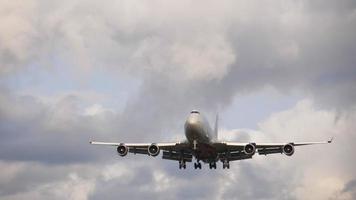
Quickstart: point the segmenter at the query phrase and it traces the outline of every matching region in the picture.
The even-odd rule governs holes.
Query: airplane
[[[299,142],[277,143],[257,143],[251,142],[247,143],[233,142],[223,142],[218,140],[218,117],[217,115],[215,125],[213,130],[204,116],[197,110],[192,110],[190,114],[185,122],[184,126],[186,141],[171,143],[116,143],[91,141],[90,144],[100,145],[115,146],[119,155],[123,157],[129,153],[138,154],[144,154],[155,157],[159,155],[161,150],[163,152],[162,159],[177,161],[179,162],[179,169],[186,169],[186,162],[192,162],[195,157],[194,169],[202,169],[201,161],[206,164],[209,164],[209,169],[217,169],[216,163],[221,160],[223,169],[230,169],[230,161],[250,159],[254,156],[256,152],[260,155],[276,154],[278,153],[290,156],[294,155],[295,147],[298,146],[332,143],[333,138],[327,141],[315,142]]]

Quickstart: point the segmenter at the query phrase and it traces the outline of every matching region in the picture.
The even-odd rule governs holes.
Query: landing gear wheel
[[[214,169],[212,168],[216,169],[216,162],[213,162],[209,163],[209,168],[212,169]]]
[[[179,169],[183,169],[181,168],[186,169],[186,164],[184,160],[180,160],[182,161],[179,161]]]
[[[223,169],[227,168],[228,170],[230,168],[229,161],[225,160],[223,162]]]
[[[201,168],[201,163],[199,162],[195,163],[194,164],[194,169],[201,169],[202,167]]]

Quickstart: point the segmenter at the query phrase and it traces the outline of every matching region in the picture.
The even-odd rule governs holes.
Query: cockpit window
[[[201,114],[198,112],[200,111],[194,110],[192,110],[191,113]]]

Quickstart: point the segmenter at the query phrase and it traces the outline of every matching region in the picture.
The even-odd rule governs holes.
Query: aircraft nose
[[[200,132],[201,128],[201,123],[199,119],[200,118],[194,115],[193,115],[189,116],[189,117],[186,122],[185,127],[187,131],[188,132],[192,134],[199,132]]]
[[[194,117],[190,117],[187,121],[187,127],[192,128],[190,129],[198,128],[199,126],[199,121],[198,119]]]

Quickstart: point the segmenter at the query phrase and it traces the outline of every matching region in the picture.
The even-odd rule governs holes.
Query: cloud
[[[309,147],[299,147],[291,158],[283,155],[257,156],[252,160],[233,162],[230,171],[219,170],[215,171],[208,170],[205,164],[202,171],[197,171],[188,166],[186,171],[177,170],[177,163],[163,160],[134,155],[118,159],[113,148],[102,149],[93,147],[82,149],[78,141],[84,141],[86,137],[79,134],[71,126],[72,132],[60,125],[63,129],[57,137],[58,132],[39,132],[39,134],[48,134],[57,141],[49,146],[32,146],[31,142],[16,145],[16,149],[9,146],[1,147],[5,150],[12,149],[11,158],[2,154],[2,165],[8,172],[3,181],[4,186],[1,193],[5,198],[14,199],[21,199],[26,196],[40,199],[49,197],[74,199],[78,198],[87,199],[112,199],[118,196],[136,199],[140,199],[144,194],[148,199],[205,198],[213,199],[218,198],[235,199],[237,194],[241,198],[272,199],[307,199],[332,198],[339,194],[348,199],[353,184],[348,184],[356,175],[353,170],[355,164],[349,158],[353,151],[352,147],[355,113],[343,116],[335,123],[335,112],[317,109],[311,100],[302,100],[292,108],[281,112],[275,113],[259,124],[258,130],[238,130],[232,131],[226,130],[221,133],[221,137],[231,141],[280,142],[284,141],[317,140],[327,139],[331,135],[335,136],[334,144]],[[77,114],[75,123],[81,124],[87,119]],[[71,115],[63,115],[61,120],[71,122]],[[20,146],[26,146],[33,152],[30,154]],[[107,161],[99,162],[95,160],[103,156]],[[38,127],[40,123],[32,123],[32,127]],[[201,191],[211,191],[205,195],[201,195]],[[47,138],[43,137],[41,142],[47,142]],[[72,144],[77,144],[77,148],[71,148]],[[25,156],[21,156],[16,151],[22,152]],[[30,132],[32,137],[38,136]],[[61,146],[66,148],[58,151]],[[30,125],[26,130],[32,130]],[[64,132],[69,136],[63,137]],[[39,152],[46,152],[46,156]],[[21,160],[20,164],[15,160]],[[194,182],[194,188],[190,183]],[[29,136],[23,135],[25,139]]]
[[[40,161],[48,163],[81,162],[93,158],[91,153],[95,153],[88,143],[95,133],[108,133],[116,125],[111,121],[115,119],[115,114],[110,113],[101,113],[95,116],[85,116],[79,105],[79,99],[75,96],[67,96],[51,105],[46,105],[37,98],[30,96],[20,96],[20,97],[3,92],[0,96],[1,105],[0,106],[0,116],[1,120],[0,127],[2,139],[0,147],[1,151],[0,155],[1,159],[10,160],[17,160]],[[107,126],[112,123],[111,127]]]
[[[2,64],[4,73],[36,63],[41,63],[39,67],[51,65],[50,57],[55,57],[68,62],[78,71],[78,78],[88,73],[98,66],[102,66],[118,73],[128,73],[144,80],[144,84],[159,87],[149,83],[162,79],[166,85],[176,86],[185,91],[192,87],[200,92],[196,95],[227,105],[235,94],[242,94],[247,91],[254,91],[270,85],[284,92],[297,90],[310,95],[326,107],[344,110],[353,106],[355,101],[354,82],[354,26],[356,20],[353,9],[355,5],[350,1],[344,1],[339,4],[348,6],[336,6],[331,2],[316,3],[300,2],[252,2],[246,3],[238,1],[214,2],[205,3],[200,10],[201,2],[166,2],[154,1],[149,4],[135,1],[108,2],[109,6],[93,1],[79,1],[44,3],[34,1],[24,4],[16,1],[4,2],[2,7],[7,10],[4,14],[1,30],[2,51],[1,55],[5,56]],[[145,88],[141,89],[153,93],[160,88]],[[202,105],[211,103],[201,100],[195,104]],[[222,87],[225,92],[217,93]],[[171,92],[165,96],[175,96]],[[5,24],[12,24],[11,29]],[[15,59],[8,64],[11,57]]]
[[[341,197],[337,197],[339,198],[343,198],[342,197],[342,195],[350,195],[345,198],[350,198],[352,199],[356,197],[356,180],[354,179],[346,183],[344,187],[340,193],[341,193],[340,195]]]
[[[259,124],[258,131],[250,130],[223,131],[221,137],[236,141],[272,142],[305,141],[314,141],[326,139],[332,135],[336,138],[332,144],[309,147],[297,147],[295,154],[291,157],[287,157],[283,155],[258,156],[246,163],[233,163],[241,166],[239,173],[243,176],[232,180],[235,186],[231,191],[227,190],[225,198],[234,198],[231,196],[238,194],[245,198],[270,199],[334,199],[335,195],[342,194],[336,198],[352,199],[351,193],[352,189],[352,180],[356,175],[354,172],[355,163],[349,159],[352,151],[353,139],[356,135],[351,130],[355,128],[353,122],[355,113],[341,119],[335,123],[334,119],[337,114],[333,112],[319,109],[308,100],[299,101],[295,107],[284,111],[272,114],[270,117]],[[241,187],[241,191],[236,192],[237,188],[236,185],[240,185],[244,183]],[[349,150],[344,150],[346,146]],[[249,189],[250,185],[254,189]],[[247,192],[251,190],[251,194]]]
[[[353,150],[356,93],[355,48],[355,1],[341,1],[336,4],[330,1],[278,1],[272,2],[262,1],[178,1],[109,1],[105,4],[95,0],[56,1],[46,2],[33,0],[25,2],[17,1],[1,1],[0,6],[0,88],[0,168],[7,173],[1,175],[0,196],[10,199],[21,199],[28,197],[38,199],[58,198],[81,199],[113,199],[119,196],[134,199],[175,199],[179,198],[210,199],[256,198],[261,199],[317,199],[338,198],[353,199],[354,163],[350,160]],[[236,163],[230,171],[189,170],[177,171],[176,163],[154,160],[148,161],[147,157],[129,158],[118,163],[115,150],[110,148],[99,148],[88,145],[90,139],[141,142],[159,140],[163,141],[182,134],[184,118],[191,109],[196,108],[209,115],[219,110],[229,109],[234,98],[261,91],[268,86],[286,95],[295,94],[303,98],[295,107],[281,112],[277,111],[259,123],[257,130],[223,130],[221,137],[229,140],[248,141],[283,141],[328,139],[332,135],[337,136],[333,145],[299,148],[293,157],[276,156],[260,157],[253,160]],[[92,87],[98,80],[110,82],[110,78],[125,79],[114,83],[110,92],[126,92],[128,99],[117,108],[106,105],[101,98],[94,98],[87,93],[101,93],[102,88]],[[86,85],[88,89],[84,91],[79,87],[70,92],[49,82],[56,67],[65,71],[62,82],[71,85]],[[36,81],[54,94],[50,101],[41,91],[33,92],[32,80],[23,83],[22,76]],[[36,76],[37,71],[48,70],[47,80]],[[138,80],[137,88],[131,89],[127,80]],[[101,70],[106,78],[93,79]],[[67,75],[78,81],[68,82]]]
[[[2,187],[0,193],[3,199],[45,199],[49,198],[58,199],[87,199],[93,193],[95,186],[95,181],[94,179],[83,176],[84,173],[90,174],[96,171],[88,169],[88,167],[71,165],[59,166],[48,166],[36,163],[24,162],[11,162],[7,165],[14,166],[19,165],[23,168],[17,171],[16,175],[6,181],[6,183],[1,183]]]

